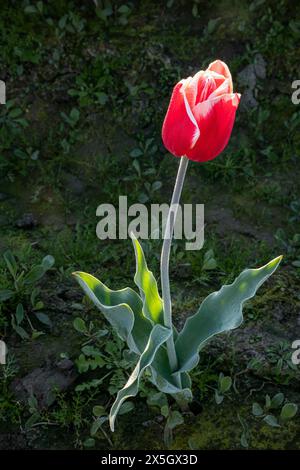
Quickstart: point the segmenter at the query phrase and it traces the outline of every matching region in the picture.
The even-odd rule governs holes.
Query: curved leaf
[[[152,362],[158,349],[171,335],[171,330],[168,329],[160,325],[155,325],[152,330],[147,344],[143,352],[140,357],[138,362],[125,386],[118,392],[117,397],[111,408],[109,418],[111,430],[114,431],[114,423],[120,407],[127,398],[135,396],[138,392],[140,378],[143,372]]]
[[[281,411],[280,418],[283,420],[288,420],[293,418],[296,414],[298,410],[298,406],[296,404],[292,403],[286,403],[283,407]]]
[[[142,313],[142,301],[138,295],[132,289],[128,288],[115,291],[110,289],[95,277],[87,273],[81,272],[75,272],[73,274],[85,292],[95,305],[101,310],[105,317],[116,330],[121,339],[126,341],[130,349],[139,354],[145,349],[152,327],[150,321],[145,318]]]
[[[161,391],[165,393],[175,394],[183,391],[183,389],[191,389],[191,381],[189,375],[185,372],[181,373],[181,382],[182,388],[179,388],[173,374],[170,366],[166,348],[163,345],[157,352],[153,361],[151,365],[151,374],[152,372],[151,382]]]
[[[0,290],[0,302],[3,302],[9,299],[14,296],[14,292],[13,291],[8,289],[3,289],[5,290]]]
[[[135,252],[136,260],[136,272],[134,280],[140,291],[141,296],[143,300],[143,311],[145,316],[155,324],[157,323],[164,324],[163,317],[163,302],[159,294],[156,280],[152,272],[148,269],[144,253],[140,244],[132,232],[131,236]]]
[[[240,274],[232,284],[223,286],[220,290],[209,295],[202,303],[197,313],[186,320],[186,322],[175,343],[179,364],[179,371],[187,371],[195,367],[199,359],[199,350],[213,335],[236,328],[241,324],[243,319],[242,310],[243,303],[254,296],[257,290],[263,283],[276,269],[283,257],[279,256],[271,261],[263,267],[256,269],[247,269]]]

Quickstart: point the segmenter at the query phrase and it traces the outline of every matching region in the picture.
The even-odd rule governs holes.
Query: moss
[[[299,448],[300,438],[300,422],[296,419],[283,425],[279,428],[270,427],[262,420],[258,418],[254,418],[251,413],[251,405],[236,401],[224,403],[219,407],[213,403],[209,404],[197,418],[194,423],[189,423],[184,425],[175,432],[175,438],[172,447],[174,449],[187,449],[191,448],[204,450],[233,449],[243,448],[241,444],[242,426],[237,415],[241,416],[246,424],[246,430],[249,449],[286,449]]]
[[[193,448],[214,450],[212,449],[232,449],[238,447],[239,439],[241,432],[240,425],[236,413],[232,411],[233,407],[227,405],[219,407],[215,404],[203,409],[203,412],[196,418],[195,423],[190,423],[177,430],[172,448],[175,449],[190,449],[189,441]]]
[[[251,448],[256,449],[262,450],[267,449],[274,450],[283,449],[285,450],[295,448],[299,448],[300,440],[299,434],[300,430],[299,422],[295,420],[285,425],[280,428],[274,428],[264,424],[259,427],[256,432],[252,432],[251,441]]]

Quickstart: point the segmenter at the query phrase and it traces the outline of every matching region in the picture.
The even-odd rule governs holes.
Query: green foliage
[[[159,347],[172,335],[170,330],[160,325],[155,325],[150,334],[148,342],[143,352],[140,356],[139,360],[129,379],[124,388],[120,390],[110,412],[110,426],[112,431],[114,431],[114,423],[120,407],[123,402],[130,397],[134,397],[138,393],[140,377],[146,368],[152,364],[156,353]]]
[[[268,394],[265,397],[265,402],[263,406],[256,402],[252,403],[252,414],[257,418],[263,419],[263,421],[272,427],[279,427],[284,424],[288,421],[294,418],[298,411],[298,406],[294,403],[285,402],[285,398],[284,393],[280,392],[276,394],[271,398]],[[274,414],[270,414],[270,412],[274,411],[279,413],[279,416],[275,416]]]
[[[158,409],[161,415],[165,418],[164,431],[163,430],[164,443],[169,449],[173,442],[173,430],[184,422],[184,417],[182,413],[175,409],[175,410],[169,405],[168,401],[167,396],[161,392],[156,393],[152,394],[147,398],[147,403],[150,408]]]
[[[236,328],[242,323],[242,306],[244,302],[254,296],[257,290],[262,284],[276,269],[282,257],[277,257],[261,268],[246,270],[230,285],[223,286],[220,291],[210,294],[202,303],[197,313],[193,316],[188,318],[182,330],[179,334],[175,344],[179,362],[179,371],[189,371],[197,364],[199,350],[213,335]]]
[[[214,335],[238,327],[242,321],[242,306],[244,302],[255,295],[256,291],[276,269],[282,257],[276,258],[261,268],[245,270],[230,286],[223,286],[219,292],[211,294],[204,300],[198,312],[193,316],[187,319],[183,329],[178,333],[162,326],[157,322],[162,321],[162,303],[153,274],[148,270],[143,251],[137,239],[132,235],[136,258],[136,272],[134,280],[140,290],[141,297],[128,287],[117,292],[110,289],[94,277],[86,273],[78,272],[73,274],[84,291],[115,329],[120,339],[126,342],[130,350],[140,356],[130,377],[125,385],[118,393],[110,412],[110,426],[113,432],[116,417],[119,409],[123,402],[129,397],[135,396],[138,392],[140,378],[145,369],[151,368],[151,380],[159,390],[168,393],[176,394],[188,401],[192,397],[190,379],[186,372],[194,368],[198,362],[199,349]],[[175,381],[175,377],[171,368],[164,344],[171,335],[175,335],[175,345],[179,367],[180,387]],[[222,402],[224,393],[228,392],[232,384],[231,377],[220,376],[218,389],[216,393],[217,404]],[[85,333],[85,327],[78,319],[74,326]],[[97,367],[95,358],[93,364]],[[86,368],[90,366],[88,361]]]
[[[218,382],[218,386],[215,390],[215,400],[218,405],[222,403],[224,399],[224,398],[230,390],[232,386],[232,380],[230,376],[226,376],[222,373],[219,374]]]
[[[22,411],[22,407],[21,403],[15,403],[14,397],[11,391],[10,385],[13,379],[18,375],[19,369],[16,358],[12,355],[9,352],[6,357],[6,364],[2,364],[0,368],[0,426],[2,423],[7,426],[8,421],[9,423],[18,424],[21,418],[20,418]]]
[[[11,251],[7,250],[3,255],[5,266],[4,271],[2,275],[6,277],[6,288],[0,291],[0,312],[6,313],[11,311],[11,316],[10,323],[15,332],[23,339],[28,339],[29,335],[23,326],[25,319],[31,330],[32,338],[36,338],[43,333],[35,329],[31,321],[33,317],[48,328],[52,328],[52,323],[47,314],[43,312],[44,305],[42,301],[38,299],[40,293],[39,282],[49,270],[53,267],[55,260],[51,255],[45,256],[40,263],[29,267],[18,261]]]
[[[135,251],[136,261],[136,272],[134,280],[140,291],[140,295],[143,300],[143,313],[153,324],[158,323],[163,324],[163,303],[158,291],[157,283],[151,271],[149,271],[142,248],[136,238],[133,238],[133,242]]]

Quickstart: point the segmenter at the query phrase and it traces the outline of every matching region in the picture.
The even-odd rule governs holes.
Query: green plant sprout
[[[6,268],[4,272],[7,278],[7,289],[0,289],[0,309],[10,313],[11,325],[14,331],[23,339],[29,339],[30,337],[24,325],[27,323],[31,331],[31,339],[34,339],[45,333],[36,329],[31,320],[34,318],[40,323],[51,329],[52,323],[47,314],[43,312],[44,307],[44,303],[39,299],[40,289],[37,284],[52,267],[56,261],[52,255],[48,255],[43,258],[39,264],[33,265],[30,269],[19,261],[10,250],[6,250],[3,256],[5,262]]]

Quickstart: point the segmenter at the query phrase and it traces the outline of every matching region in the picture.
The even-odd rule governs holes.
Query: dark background
[[[229,146],[216,160],[204,164],[190,163],[181,202],[205,204],[205,245],[201,251],[185,252],[183,243],[173,242],[171,262],[171,280],[175,323],[180,327],[185,317],[196,310],[202,298],[231,280],[246,267],[259,266],[281,253],[285,256],[280,268],[245,309],[245,324],[240,330],[212,341],[202,354],[200,364],[193,374],[195,402],[194,415],[174,431],[173,448],[229,449],[236,448],[294,449],[300,446],[298,417],[277,428],[252,415],[253,402],[264,406],[267,394],[283,393],[287,402],[299,403],[299,368],[291,363],[292,342],[300,337],[299,314],[299,291],[300,241],[299,146],[300,105],[292,104],[292,81],[299,80],[300,6],[291,1],[232,1],[106,2],[98,0],[98,8],[93,1],[2,1],[0,12],[1,47],[0,79],[6,81],[7,103],[0,106],[0,337],[6,341],[9,351],[7,366],[0,366],[0,448],[101,448],[130,449],[165,448],[161,414],[147,407],[145,398],[154,392],[146,381],[131,413],[120,417],[114,436],[103,426],[108,438],[99,431],[94,437],[90,436],[94,404],[108,409],[117,390],[123,385],[132,366],[122,359],[122,346],[109,330],[104,340],[95,337],[97,331],[108,327],[97,312],[82,299],[82,293],[70,274],[78,269],[94,273],[112,288],[133,286],[134,256],[130,240],[100,241],[96,236],[96,207],[105,202],[117,205],[119,195],[128,195],[128,203],[169,203],[179,160],[168,154],[161,141],[161,127],[174,83],[207,67],[216,57],[225,61],[233,74],[234,90],[243,94]],[[235,385],[220,406],[215,403],[214,394],[220,372],[231,376]],[[151,268],[158,277],[160,241],[143,242]],[[105,361],[97,361],[97,353],[81,349],[88,339],[97,351],[105,349]],[[55,265],[41,274],[41,261],[47,254],[55,257]],[[263,411],[278,417],[280,409]]]

